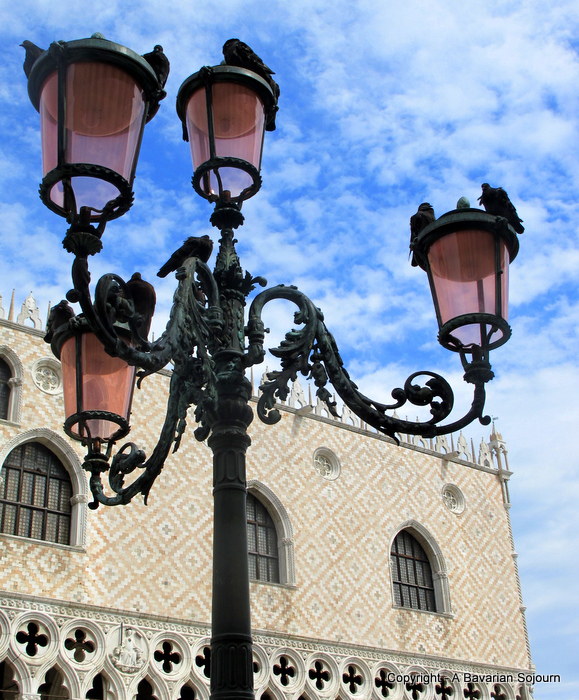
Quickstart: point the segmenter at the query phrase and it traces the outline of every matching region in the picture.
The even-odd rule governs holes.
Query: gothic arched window
[[[106,684],[103,675],[100,673],[94,677],[93,681],[92,686],[86,693],[85,698],[88,700],[104,700],[105,694],[105,690]]]
[[[249,573],[251,579],[273,583],[280,583],[279,564],[279,558],[276,527],[265,506],[249,492],[247,498],[247,533],[248,539]]]
[[[136,700],[158,700],[154,692],[153,686],[146,678],[141,680],[137,688]]]
[[[17,700],[20,696],[20,689],[14,678],[14,672],[11,666],[6,661],[2,661],[0,664],[0,698],[3,700]]]
[[[44,683],[39,686],[38,693],[40,700],[69,700],[70,694],[64,684],[63,674],[56,668],[54,667],[47,671],[45,676]]]
[[[21,361],[13,350],[6,345],[0,345],[0,420],[4,420],[19,424],[20,420],[22,397],[23,369]]]
[[[71,507],[72,483],[68,473],[56,456],[45,445],[35,442],[27,442],[18,446],[9,453],[2,467],[2,482],[0,486],[0,532],[63,544],[70,544]]]
[[[434,587],[431,566],[427,554],[417,539],[406,530],[402,530],[394,539],[391,550],[391,568],[392,572],[395,604],[402,607],[435,612],[436,608]]]
[[[10,398],[11,388],[9,383],[12,376],[11,370],[9,366],[4,360],[0,358],[0,419],[8,420],[9,416]]]

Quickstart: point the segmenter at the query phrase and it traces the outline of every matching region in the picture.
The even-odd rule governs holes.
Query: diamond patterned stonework
[[[281,410],[283,418],[275,427],[253,420],[246,469],[256,496],[267,509],[277,532],[281,583],[251,582],[256,697],[328,700],[355,698],[373,699],[482,697],[530,697],[524,684],[495,682],[483,687],[463,682],[464,674],[528,673],[531,665],[509,517],[505,445],[497,434],[476,454],[461,435],[434,441],[401,436],[401,445],[367,430],[354,415],[332,420],[318,404],[304,412],[303,390],[295,390]],[[47,353],[42,330],[0,319],[0,348],[9,347],[23,367],[18,421],[0,421],[0,466],[21,442],[37,441],[52,450],[71,478],[71,544],[57,544],[0,533],[0,661],[24,697],[36,696],[51,677],[57,688],[74,689],[73,698],[97,697],[100,691],[110,700],[133,700],[139,687],[159,700],[207,699],[210,670],[209,629],[211,598],[212,478],[210,449],[193,438],[193,416],[178,451],[170,456],[149,497],[149,502],[88,512],[89,493],[86,474],[81,470],[82,448],[63,437],[63,393],[40,390],[34,369]],[[395,603],[390,563],[392,541],[403,528],[419,541],[432,565],[436,612],[407,609]],[[131,440],[150,455],[162,424],[169,374],[163,371],[146,379],[134,397]],[[407,677],[418,669],[421,675],[414,681]]]

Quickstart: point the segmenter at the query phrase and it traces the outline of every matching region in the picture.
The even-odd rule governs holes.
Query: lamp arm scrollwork
[[[138,385],[146,378],[172,361],[173,365],[166,416],[157,444],[149,458],[132,443],[125,443],[108,464],[109,456],[90,449],[83,466],[91,473],[90,484],[94,499],[90,506],[127,504],[136,494],[141,493],[146,501],[152,484],[161,471],[171,448],[176,452],[185,429],[187,412],[191,405],[195,405],[196,439],[203,440],[208,436],[215,408],[215,380],[214,364],[210,351],[218,343],[224,324],[217,283],[208,266],[197,258],[188,258],[177,272],[178,283],[166,329],[156,341],[150,344],[139,336],[134,322],[136,315],[126,284],[118,275],[106,274],[97,282],[93,303],[89,289],[90,277],[85,259],[76,257],[73,267],[74,293],[71,300],[78,301],[90,326],[109,354],[119,357],[129,364],[138,367]],[[102,480],[103,472],[108,472],[108,483],[115,495],[105,495]],[[131,333],[129,342],[118,332],[119,322],[127,326]],[[138,469],[144,470],[135,480],[125,486],[125,477]]]
[[[110,506],[127,504],[138,494],[142,494],[146,505],[149,492],[155,480],[160,473],[171,450],[176,451],[185,428],[186,413],[192,403],[196,405],[196,418],[200,424],[195,432],[198,439],[204,439],[208,430],[204,424],[203,412],[208,410],[207,403],[211,404],[211,379],[203,370],[202,362],[196,358],[190,358],[188,364],[176,366],[171,376],[169,397],[165,419],[159,438],[151,456],[147,459],[144,451],[137,448],[135,444],[130,442],[122,446],[112,459],[109,467],[107,457],[99,453],[89,453],[85,459],[83,466],[90,474],[90,486],[94,501],[88,505],[94,510],[101,504]],[[108,471],[108,484],[115,495],[110,496],[105,494],[101,474]],[[144,470],[135,480],[125,486],[125,477],[138,469]]]
[[[140,319],[125,281],[117,274],[106,274],[97,281],[93,302],[89,289],[90,279],[87,258],[83,256],[76,256],[72,269],[73,288],[67,295],[70,301],[79,302],[84,315],[93,331],[110,355],[119,357],[129,364],[141,368],[141,379],[157,371],[181,355],[187,356],[196,348],[201,349],[210,346],[210,339],[218,334],[223,325],[223,314],[221,309],[217,284],[209,267],[196,257],[187,259],[177,273],[179,283],[174,295],[173,304],[165,331],[154,343],[149,343],[139,334],[137,323]],[[127,334],[122,335],[118,329],[126,325]],[[200,294],[206,301],[200,304]]]
[[[260,292],[250,305],[247,325],[243,327],[243,300],[256,284],[266,284],[264,279],[243,275],[233,248],[232,235],[225,235],[215,274],[199,258],[188,258],[176,272],[178,282],[167,327],[158,340],[150,344],[138,334],[138,318],[126,283],[116,275],[105,275],[96,284],[94,304],[89,293],[90,277],[85,259],[77,257],[73,267],[74,293],[90,325],[109,353],[139,368],[139,382],[172,361],[173,365],[166,416],[157,444],[149,458],[132,443],[125,443],[109,462],[110,452],[89,451],[84,466],[91,474],[90,482],[94,500],[91,506],[125,504],[140,492],[145,500],[171,449],[177,450],[186,427],[187,410],[195,405],[196,439],[202,441],[208,437],[218,414],[218,378],[214,359],[225,348],[233,348],[246,337],[247,343],[242,362],[245,368],[261,363],[265,357],[264,340],[267,332],[262,319],[263,309],[270,300],[285,299],[298,306],[293,319],[298,328],[290,330],[278,346],[269,351],[280,360],[281,369],[268,373],[257,406],[257,414],[264,423],[274,424],[282,417],[274,404],[286,399],[290,391],[289,382],[295,381],[299,373],[313,380],[318,398],[326,404],[331,414],[338,417],[337,406],[327,386],[332,386],[344,403],[365,423],[398,442],[400,433],[432,437],[460,429],[477,419],[487,425],[491,420],[482,414],[485,398],[484,384],[493,376],[487,360],[473,352],[472,360],[461,352],[466,381],[474,384],[474,400],[466,414],[454,422],[440,425],[452,412],[454,401],[452,389],[444,377],[429,371],[416,372],[407,379],[403,387],[392,390],[393,403],[385,404],[371,399],[360,392],[345,368],[334,338],[325,325],[323,314],[308,297],[294,286],[279,285]],[[431,418],[422,422],[398,419],[387,413],[408,404],[430,408]],[[105,495],[102,480],[103,472],[108,472],[108,483],[115,495]],[[126,486],[126,477],[139,468],[144,471]],[[130,332],[130,343],[118,330],[120,321]]]
[[[398,442],[397,434],[412,434],[427,437],[450,433],[467,425],[477,418],[486,425],[491,419],[482,415],[485,398],[484,383],[493,377],[488,362],[480,360],[465,365],[465,379],[475,385],[474,396],[470,409],[463,417],[449,424],[438,425],[452,413],[454,397],[451,387],[443,377],[430,371],[416,372],[407,379],[403,388],[396,388],[391,392],[395,403],[385,404],[372,400],[360,392],[345,368],[334,338],[325,325],[323,314],[306,295],[294,287],[280,285],[264,291],[257,295],[250,307],[246,332],[249,340],[246,365],[255,364],[263,360],[265,353],[263,344],[266,331],[262,318],[263,307],[273,299],[285,299],[295,303],[298,308],[293,321],[302,327],[288,332],[279,346],[269,351],[281,361],[281,369],[267,373],[268,380],[260,387],[261,393],[257,409],[260,419],[266,423],[275,423],[281,418],[275,402],[285,400],[289,393],[288,382],[296,380],[298,372],[312,379],[317,387],[316,396],[325,402],[331,414],[337,416],[336,404],[326,385],[331,384],[344,403],[364,422]],[[417,406],[429,406],[432,418],[423,422],[403,420],[385,413],[402,407],[407,403]],[[427,377],[421,384],[415,383],[419,377]]]

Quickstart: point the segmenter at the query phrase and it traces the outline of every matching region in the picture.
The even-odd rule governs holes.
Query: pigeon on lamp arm
[[[156,304],[156,294],[153,285],[142,279],[141,273],[135,272],[126,284],[127,295],[132,299],[137,317],[136,328],[139,335],[143,340],[147,340]]]
[[[169,259],[160,269],[156,275],[160,277],[165,277],[172,271],[174,271],[181,267],[186,260],[191,257],[196,257],[206,264],[213,250],[213,242],[208,235],[198,237],[192,236],[186,239],[181,247],[174,252]]]

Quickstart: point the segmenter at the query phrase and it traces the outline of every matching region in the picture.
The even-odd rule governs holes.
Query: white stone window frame
[[[372,692],[374,685],[374,678],[368,664],[359,657],[351,656],[340,661],[339,672],[340,685],[341,689],[340,697],[353,698],[368,698],[372,696]],[[350,691],[349,685],[344,682],[344,675],[348,675],[349,671],[349,667],[353,667],[361,679],[361,685],[357,686],[354,692]]]
[[[186,638],[176,632],[168,631],[159,632],[149,643],[150,653],[150,665],[156,669],[156,676],[163,679],[167,682],[179,682],[179,688],[188,682],[191,671],[191,667],[194,660],[191,656],[191,650]],[[181,659],[178,664],[174,664],[173,669],[168,672],[163,670],[162,663],[155,659],[156,652],[160,650],[165,642],[169,642],[172,646],[172,651],[176,652],[180,655]]]
[[[61,436],[53,431],[46,428],[32,428],[10,440],[0,450],[0,479],[3,478],[2,468],[9,454],[17,447],[26,443],[35,442],[42,444],[50,450],[62,464],[71,478],[72,494],[70,501],[71,507],[70,540],[68,546],[43,540],[33,540],[48,545],[63,547],[84,547],[86,543],[87,515],[87,505],[90,498],[87,478],[78,456],[69,443]],[[1,536],[13,536],[1,532]]]
[[[315,450],[313,457],[313,465],[317,474],[326,480],[333,481],[339,478],[341,471],[341,466],[340,461],[336,454],[329,448],[322,446]],[[316,463],[319,458],[324,459],[329,465],[329,471],[326,475],[318,468]]]
[[[22,390],[24,372],[22,363],[14,351],[9,347],[5,345],[0,345],[0,358],[6,362],[11,372],[11,377],[8,382],[10,389],[10,394],[8,407],[7,418],[1,420],[16,424],[20,424],[21,420]]]
[[[61,363],[54,358],[46,357],[42,357],[34,362],[31,369],[32,378],[35,386],[41,391],[50,395],[57,395],[61,394],[63,390]],[[43,369],[44,367],[53,371],[57,379],[57,386],[53,388],[44,388],[37,378],[37,372]]]
[[[463,492],[459,487],[452,483],[446,483],[441,490],[441,497],[446,508],[453,514],[460,515],[465,511],[466,505],[466,501]]]
[[[293,529],[288,513],[281,501],[269,487],[257,480],[250,480],[247,484],[247,491],[261,502],[268,512],[274,523],[277,535],[279,570],[280,583],[271,585],[282,585],[295,587],[295,563]],[[262,581],[266,585],[268,582]]]
[[[398,606],[393,601],[393,607],[399,610],[410,610],[417,613],[436,614],[448,617],[453,617],[450,595],[447,567],[442,551],[433,535],[420,523],[412,519],[406,521],[398,526],[389,541],[388,552],[390,563],[390,574],[391,600],[395,601],[394,588],[394,577],[391,565],[390,555],[393,543],[395,539],[401,531],[406,530],[417,540],[424,550],[428,558],[430,564],[433,582],[435,602],[435,611],[428,611]]]
[[[39,670],[33,682],[35,683],[35,689],[32,695],[34,700],[42,698],[39,692],[40,687],[46,682],[46,674],[52,670],[56,670],[61,676],[63,687],[68,691],[70,699],[82,697],[80,694],[80,685],[78,677],[68,665],[58,657],[55,662],[50,665],[46,665]]]
[[[125,697],[125,685],[121,676],[112,665],[109,666],[109,662],[105,660],[104,664],[97,665],[95,670],[85,676],[82,686],[81,692],[78,697],[82,698],[86,698],[86,694],[93,686],[95,678],[100,674],[103,678],[104,682],[104,694],[105,700],[116,700]]]

